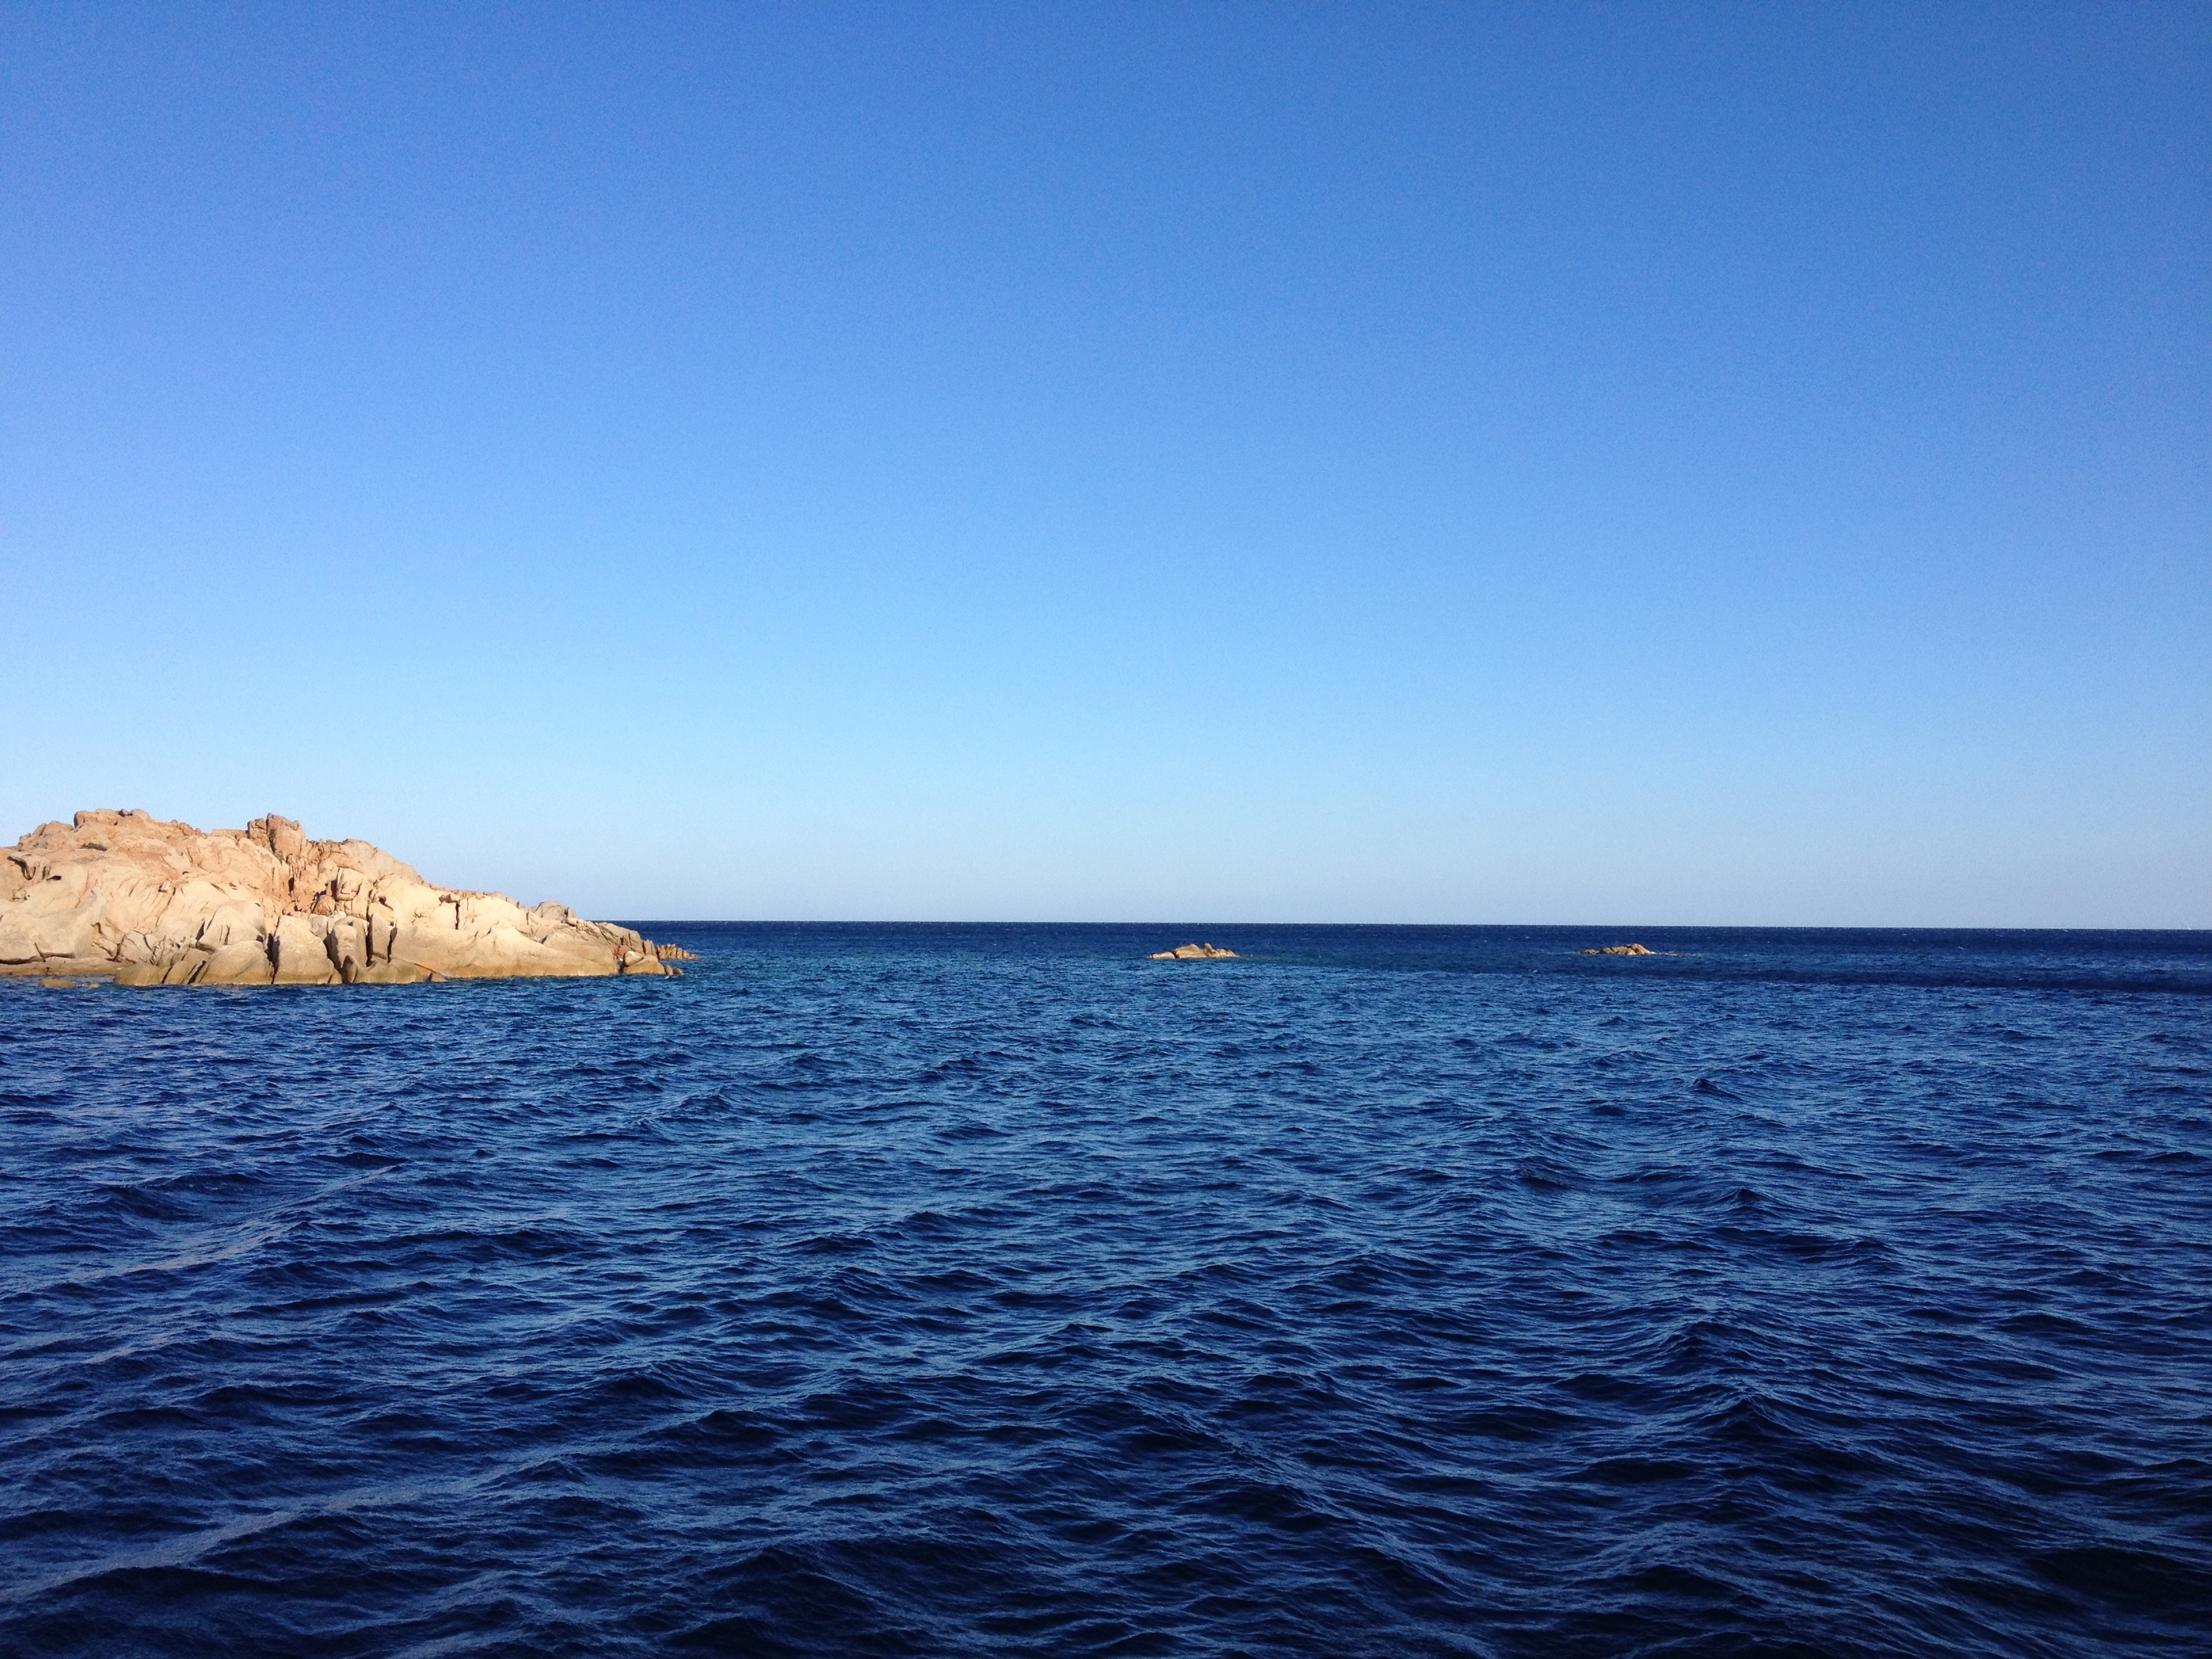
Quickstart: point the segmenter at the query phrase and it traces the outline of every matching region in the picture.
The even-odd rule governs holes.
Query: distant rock
[[[1187,945],[1170,951],[1153,954],[1149,960],[1197,960],[1234,959],[1237,952],[1206,943]]]
[[[271,814],[240,830],[203,830],[133,811],[93,811],[40,827],[0,857],[0,975],[108,975],[122,985],[409,983],[439,979],[676,974],[653,943],[630,929],[587,920],[552,902],[526,908],[502,894],[447,889],[425,882],[413,868],[363,841],[311,841],[296,822]]]
[[[672,944],[663,943],[654,947],[658,958],[663,962],[680,960],[684,961],[698,960],[697,954]]]
[[[1587,955],[1626,956],[1648,956],[1657,954],[1638,943],[1631,943],[1618,945],[1583,950],[1581,953]]]

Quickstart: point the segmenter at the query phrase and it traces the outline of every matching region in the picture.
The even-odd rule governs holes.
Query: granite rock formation
[[[1204,944],[1190,944],[1166,951],[1152,954],[1151,960],[1196,960],[1235,959],[1237,952],[1204,942]]]
[[[1583,950],[1581,954],[1590,955],[1626,956],[1647,956],[1656,954],[1638,942],[1612,946]]]
[[[502,894],[450,890],[427,882],[411,867],[363,841],[312,841],[294,821],[272,815],[238,830],[204,831],[134,811],[91,811],[34,830],[0,858],[0,975],[112,976],[122,985],[409,983],[439,979],[674,974],[653,943],[630,929],[586,920],[558,902],[526,908]]]

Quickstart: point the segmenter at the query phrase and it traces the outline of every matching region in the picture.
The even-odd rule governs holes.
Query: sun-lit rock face
[[[0,975],[110,975],[125,985],[407,983],[441,978],[671,975],[653,944],[631,929],[585,920],[557,902],[526,908],[503,894],[454,890],[428,883],[411,867],[363,841],[311,841],[295,821],[272,815],[238,830],[204,831],[135,811],[93,811],[34,830],[0,858]]]

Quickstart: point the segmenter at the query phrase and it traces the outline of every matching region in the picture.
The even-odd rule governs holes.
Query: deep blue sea
[[[252,991],[0,988],[0,1652],[8,1655],[2201,1655],[2212,1650],[2212,934],[1474,928],[646,924],[702,954],[684,979]],[[1157,964],[1144,955],[1197,938],[1234,947],[1237,962]],[[1631,937],[1668,955],[1625,960],[1577,953]]]

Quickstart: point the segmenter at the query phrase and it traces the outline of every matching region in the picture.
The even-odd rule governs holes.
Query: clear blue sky
[[[2212,926],[2212,9],[2203,6],[1141,6],[4,8],[0,25],[0,641],[12,694],[0,743],[0,838],[94,804],[228,825],[270,808],[388,846],[436,878],[641,916]]]

